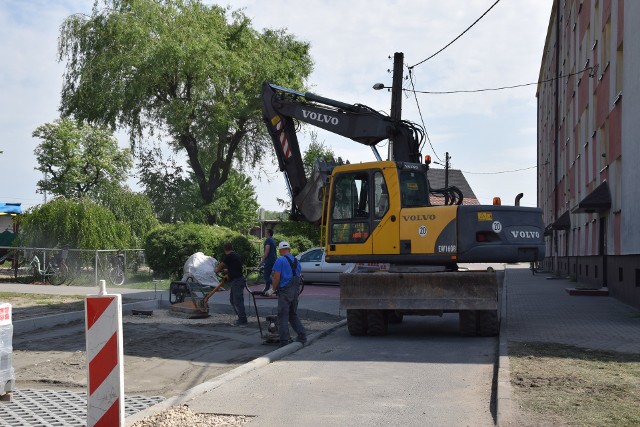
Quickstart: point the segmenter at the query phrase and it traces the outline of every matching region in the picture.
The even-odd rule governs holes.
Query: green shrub
[[[301,235],[295,235],[287,236],[283,234],[274,234],[274,238],[278,244],[282,241],[287,241],[291,248],[291,252],[294,256],[307,250],[315,246],[311,240],[305,236]]]
[[[289,220],[278,223],[277,232],[286,236],[300,236],[308,239],[311,243],[310,247],[321,246],[320,239],[320,226],[316,224],[312,224],[305,221],[295,221]]]
[[[260,257],[255,245],[246,237],[225,227],[213,226],[198,224],[180,224],[178,225],[161,225],[150,232],[145,240],[144,246],[147,262],[157,276],[178,278],[182,276],[183,267],[188,257],[197,252],[201,252],[220,260],[224,256],[223,246],[225,242],[232,242],[235,251],[241,255],[245,261],[245,265],[249,266],[251,261]]]

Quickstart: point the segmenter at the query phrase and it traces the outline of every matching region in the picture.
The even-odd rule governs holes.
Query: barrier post
[[[121,295],[113,294],[106,294],[105,280],[100,280],[100,290],[98,295],[87,295],[85,299],[86,352],[88,373],[87,378],[88,385],[87,402],[87,427],[116,426],[124,426],[124,370],[122,328],[122,308]]]

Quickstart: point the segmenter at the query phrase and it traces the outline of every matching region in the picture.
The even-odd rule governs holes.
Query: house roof
[[[462,193],[464,197],[463,204],[467,205],[471,204],[475,205],[479,204],[478,200],[463,174],[461,170],[453,169],[449,169],[448,185],[457,187]],[[430,187],[433,189],[440,189],[445,187],[445,169],[440,169],[430,168],[428,172],[428,176]],[[444,197],[431,196],[431,200],[432,204],[444,204]]]

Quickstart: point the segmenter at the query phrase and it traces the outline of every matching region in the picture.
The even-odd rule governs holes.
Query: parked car
[[[356,265],[352,263],[329,263],[325,261],[325,253],[323,248],[317,247],[308,250],[298,255],[297,258],[301,264],[302,268],[302,274],[306,285],[313,283],[324,283],[339,284],[339,274],[352,271]]]

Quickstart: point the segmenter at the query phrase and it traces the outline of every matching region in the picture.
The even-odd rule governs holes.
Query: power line
[[[443,51],[456,41],[477,23],[501,0],[496,0],[494,4],[488,9],[475,21],[466,29],[454,39],[442,48],[427,58],[409,67],[410,70],[417,66],[429,60],[434,57],[438,54]]]
[[[508,173],[516,172],[533,169],[538,167],[541,166],[546,165],[550,162],[546,162],[541,165],[537,165],[524,168],[517,169],[492,172],[478,172],[460,171],[467,174],[489,175]]]
[[[585,71],[589,70],[593,71],[588,75],[591,77],[595,76],[594,72],[597,67],[587,67],[577,72],[549,79],[541,80],[536,82],[493,88],[488,88],[469,90],[440,91],[416,91],[415,88],[412,90],[414,93],[429,94],[445,94],[468,93],[474,93],[490,91],[495,91],[518,88],[523,87],[549,82],[573,76],[584,72]],[[402,89],[408,91],[410,89]]]

